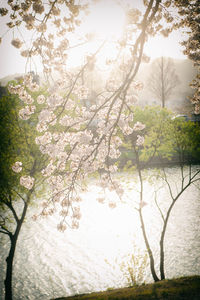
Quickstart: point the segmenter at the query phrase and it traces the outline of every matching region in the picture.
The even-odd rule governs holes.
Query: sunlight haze
[[[83,18],[81,26],[77,30],[78,37],[89,34],[94,38],[85,45],[69,50],[67,65],[68,68],[73,68],[84,62],[84,55],[90,55],[96,51],[103,41],[106,41],[104,46],[101,50],[101,54],[97,59],[97,64],[99,68],[103,70],[106,69],[106,60],[114,58],[117,52],[116,47],[116,42],[119,41],[123,33],[123,29],[125,20],[125,9],[114,1],[107,1],[103,0],[93,4],[92,4],[90,13]],[[162,37],[164,36],[159,35],[155,37],[150,37],[144,48],[144,52],[152,59],[162,56],[166,56],[178,59],[182,59],[186,58],[181,49],[180,42],[183,38],[182,32],[179,30],[174,32],[167,38]],[[0,78],[17,73],[23,73],[27,71],[25,68],[26,64],[26,59],[21,56],[18,49],[15,48],[10,45],[13,35],[10,30],[3,38],[0,50],[1,59],[0,68]],[[33,57],[32,68],[38,73],[42,72],[42,67],[38,58]],[[5,33],[5,27],[0,27],[0,37]],[[26,38],[27,42],[31,37],[27,34]],[[129,2],[122,2],[122,4]]]

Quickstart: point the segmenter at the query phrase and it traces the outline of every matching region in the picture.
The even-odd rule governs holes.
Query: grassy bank
[[[133,287],[117,289],[108,290],[103,292],[98,292],[87,294],[77,295],[68,297],[58,298],[56,300],[87,300],[85,299],[92,300],[119,300],[121,299],[128,300],[132,299],[137,300],[149,300],[153,299],[160,300],[168,299],[173,300],[200,300],[200,276],[193,276],[191,277],[184,277],[176,279],[168,280],[161,281],[161,282]]]

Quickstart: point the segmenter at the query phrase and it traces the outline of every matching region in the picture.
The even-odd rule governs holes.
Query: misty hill
[[[16,79],[24,75],[19,73],[18,73],[14,73],[16,74],[9,75],[0,79],[0,85],[2,86],[6,86],[8,82]]]

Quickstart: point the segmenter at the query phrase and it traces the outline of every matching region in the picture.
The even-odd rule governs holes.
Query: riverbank
[[[114,300],[132,300],[130,299],[137,300],[164,300],[168,299],[173,300],[200,300],[200,276],[193,276],[189,277],[185,277],[174,279],[161,281],[156,283],[138,286],[124,288],[118,289],[110,289],[106,291],[102,292],[97,292],[88,294],[84,294],[67,297],[52,299],[53,300]]]

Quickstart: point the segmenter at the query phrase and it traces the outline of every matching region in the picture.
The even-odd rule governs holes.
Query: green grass
[[[128,300],[132,299],[137,300],[163,300],[167,299],[172,300],[200,300],[200,276],[193,276],[191,277],[184,277],[176,279],[166,280],[151,284],[118,289],[110,289],[106,291],[102,292],[97,292],[88,294],[84,294],[61,298],[57,298],[57,300],[87,300],[85,299],[92,300],[121,300],[119,299]]]

